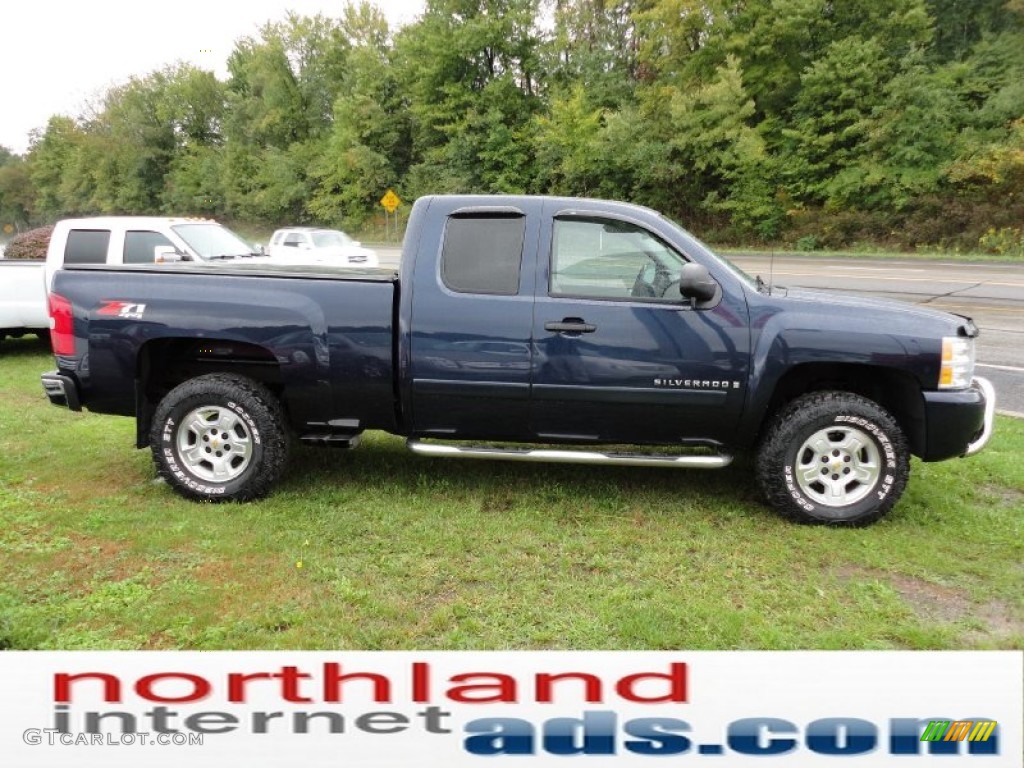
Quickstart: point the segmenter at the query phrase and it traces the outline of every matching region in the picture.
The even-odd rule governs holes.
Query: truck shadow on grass
[[[37,357],[40,353],[49,353],[51,349],[48,336],[40,337],[32,333],[16,338],[0,336],[0,359]]]
[[[313,493],[350,498],[352,494],[393,497],[395,503],[446,500],[463,508],[498,513],[522,507],[543,507],[555,515],[581,516],[643,510],[644,515],[675,516],[686,510],[721,513],[721,519],[736,515],[778,519],[763,501],[753,479],[751,461],[741,456],[728,468],[713,470],[602,466],[460,459],[446,460],[412,455],[400,439],[377,433],[355,451],[347,452],[299,447],[294,452],[278,493],[293,494]]]

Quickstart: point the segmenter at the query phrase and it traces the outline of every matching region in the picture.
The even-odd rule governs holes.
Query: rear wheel
[[[776,415],[759,447],[756,459],[757,480],[768,501],[777,511],[799,522],[844,525],[866,525],[884,516],[902,495],[909,475],[909,452],[905,438],[894,418],[877,403],[852,393],[828,391],[808,394],[796,399]]]
[[[247,501],[265,496],[281,475],[286,464],[288,440],[283,412],[275,396],[261,384],[245,377],[228,374],[210,374],[186,381],[169,392],[157,407],[150,436],[150,444],[157,471],[179,494],[193,500],[210,501]]]

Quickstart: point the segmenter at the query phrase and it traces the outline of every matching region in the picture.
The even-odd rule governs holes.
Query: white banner
[[[1014,652],[793,652],[5,652],[0,654],[0,765],[30,767],[247,766],[455,768],[488,765],[658,766],[697,763],[733,768],[791,766],[1021,766],[1024,753],[1024,653]]]

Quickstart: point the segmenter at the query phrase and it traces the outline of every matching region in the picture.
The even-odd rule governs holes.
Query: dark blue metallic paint
[[[391,280],[300,279],[266,276],[234,275],[229,281],[214,268],[182,269],[173,267],[123,270],[62,270],[55,275],[54,292],[72,297],[76,308],[76,344],[89,370],[77,369],[84,403],[94,412],[132,413],[138,361],[147,344],[174,339],[249,343],[265,350],[281,371],[285,406],[296,429],[332,420],[355,420],[362,428],[397,429],[393,387],[393,289]],[[147,305],[141,319],[131,320],[94,314],[103,301],[113,298]]]
[[[400,280],[389,274],[359,275],[245,265],[80,268],[58,271],[53,290],[73,300],[78,356],[58,359],[60,372],[79,384],[82,402],[93,411],[132,414],[141,354],[166,339],[253,344],[277,368],[283,399],[294,427],[301,431],[329,427],[352,431],[373,427],[401,434],[520,440],[719,444],[728,450],[748,448],[755,441],[780,380],[798,367],[822,364],[856,365],[863,371],[895,372],[915,383],[916,405],[929,425],[919,453],[930,459],[958,455],[980,427],[984,402],[974,390],[936,393],[941,337],[974,333],[966,319],[896,303],[777,289],[769,296],[685,231],[652,210],[618,203],[555,198],[450,196],[421,198],[414,206],[404,244]],[[645,228],[709,272],[721,287],[721,297],[706,308],[696,308],[680,297],[678,302],[614,301],[548,295],[552,218],[575,214],[618,219]],[[526,226],[518,296],[457,294],[443,286],[438,265],[446,222],[454,212],[475,206],[521,210]],[[98,316],[103,300],[123,300],[147,305],[140,319]]]

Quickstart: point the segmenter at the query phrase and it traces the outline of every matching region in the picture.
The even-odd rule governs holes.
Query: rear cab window
[[[68,234],[65,246],[64,259],[64,264],[105,264],[107,260],[108,248],[111,234],[110,230],[92,229],[71,229]]]
[[[500,295],[513,295],[518,294],[526,223],[523,214],[487,214],[454,215],[448,218],[441,260],[441,275],[443,283],[449,290],[460,293]]]

